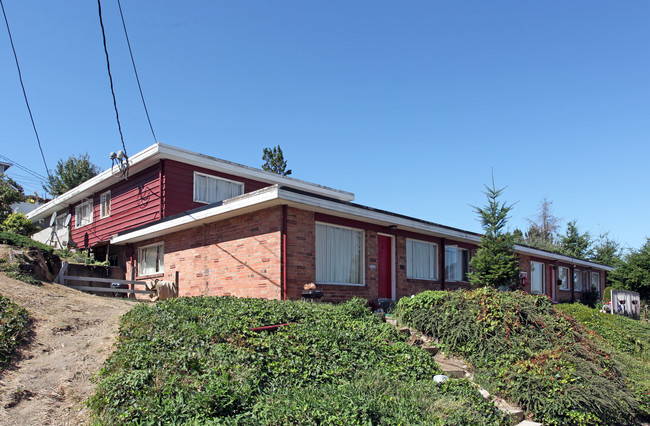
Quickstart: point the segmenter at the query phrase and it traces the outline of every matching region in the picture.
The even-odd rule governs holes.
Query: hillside
[[[68,289],[59,285],[45,283],[41,286],[35,286],[9,278],[0,272],[0,293],[26,309],[34,320],[30,340],[17,359],[0,375],[0,387],[2,391],[0,398],[0,424],[44,425],[49,424],[79,424],[88,422],[87,408],[80,403],[90,396],[93,388],[90,378],[98,371],[113,348],[118,326],[118,318],[134,306],[133,302],[120,299],[103,298]]]

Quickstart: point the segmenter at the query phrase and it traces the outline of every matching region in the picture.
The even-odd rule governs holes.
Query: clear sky
[[[493,168],[497,186],[507,186],[504,199],[516,203],[509,226],[524,229],[544,197],[553,201],[553,213],[566,221],[577,219],[580,230],[596,235],[606,231],[625,246],[638,249],[650,234],[649,158],[650,147],[650,1],[602,1],[284,1],[158,1],[122,0],[123,12],[149,112],[159,141],[254,167],[261,167],[262,148],[280,144],[295,178],[354,192],[358,203],[476,232],[481,228],[470,205],[484,205],[483,185],[489,182]],[[87,152],[102,169],[110,167],[109,152],[121,149],[108,79],[96,1],[3,0],[15,43],[28,96],[49,167],[53,169],[58,159]],[[4,22],[0,34],[0,154],[41,174],[45,171],[24,102]],[[115,0],[101,0],[119,111],[128,154],[133,154],[154,143],[141,102]],[[31,193],[43,190],[28,174],[13,166],[8,172]]]

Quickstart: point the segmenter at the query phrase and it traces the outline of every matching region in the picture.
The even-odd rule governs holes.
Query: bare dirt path
[[[0,293],[26,309],[34,320],[32,340],[22,352],[20,358],[0,374],[0,425],[35,425],[86,424],[89,420],[89,414],[82,402],[92,393],[93,385],[90,379],[100,368],[112,350],[118,328],[119,318],[138,302],[89,295],[55,284],[46,283],[42,286],[34,286],[9,278],[0,272]]]

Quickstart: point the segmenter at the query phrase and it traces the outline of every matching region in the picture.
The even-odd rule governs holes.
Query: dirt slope
[[[112,349],[118,328],[119,317],[130,309],[137,302],[95,296],[72,290],[56,284],[45,283],[42,287],[34,286],[9,278],[0,272],[0,293],[28,310],[34,320],[32,340],[19,359],[0,375],[0,424],[41,425],[80,424],[89,423],[89,414],[82,402],[91,394],[93,387],[90,379],[100,368]]]

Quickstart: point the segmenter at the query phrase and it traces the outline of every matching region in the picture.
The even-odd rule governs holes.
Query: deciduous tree
[[[10,177],[0,172],[0,223],[4,222],[11,213],[11,204],[13,204],[24,200],[24,191],[22,187]]]
[[[42,187],[53,196],[58,196],[76,187],[84,182],[100,173],[101,169],[96,165],[90,162],[89,155],[86,153],[77,157],[71,156],[66,160],[60,159],[57,164],[54,174],[49,176],[48,182]]]

